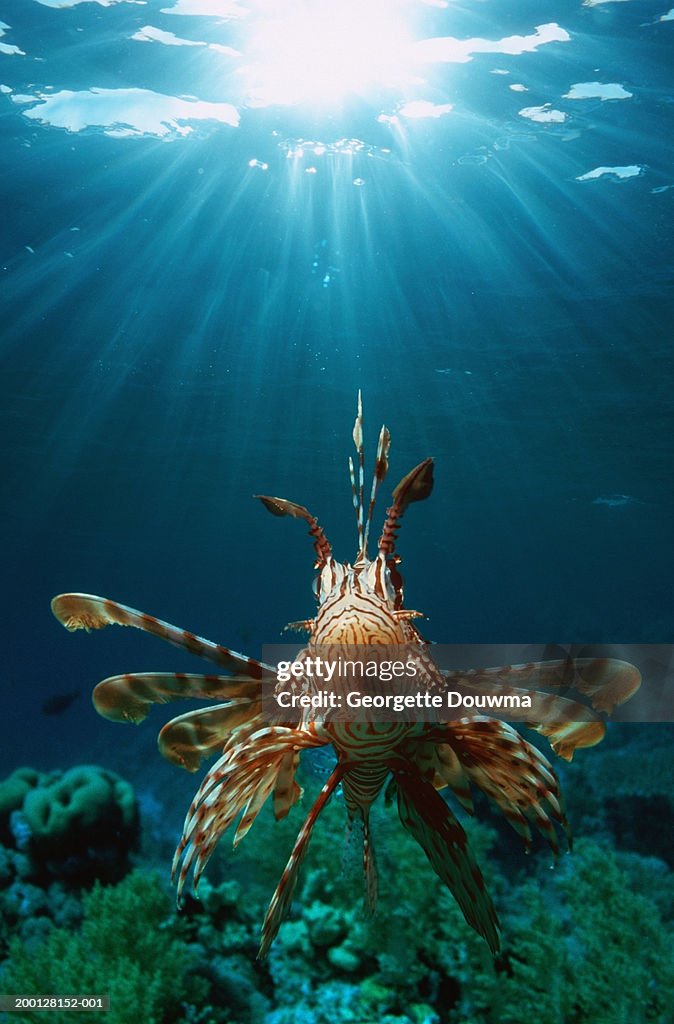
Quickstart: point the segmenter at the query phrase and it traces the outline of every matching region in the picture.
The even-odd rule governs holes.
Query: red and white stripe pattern
[[[294,776],[302,750],[331,743],[338,763],[310,810],[271,901],[263,926],[260,956],[267,952],[288,910],[316,819],[341,782],[349,821],[362,827],[367,907],[373,911],[376,900],[376,867],[369,820],[370,807],[390,779],[397,791],[400,820],[422,848],[437,875],[452,891],[465,918],[496,952],[499,921],[461,826],[437,790],[447,788],[464,808],[472,812],[471,786],[482,790],[530,846],[532,824],[557,851],[557,831],[569,833],[558,782],[549,761],[508,724],[482,715],[445,722],[346,722],[310,710],[293,725],[270,724],[262,712],[262,685],[276,680],[275,668],[114,601],[86,594],[62,594],[52,601],[53,612],[68,630],[94,630],[113,624],[135,627],[212,662],[228,675],[152,672],[117,675],[104,680],[94,689],[94,703],[99,713],[116,722],[141,722],[153,705],[190,697],[215,701],[214,705],[178,716],[161,728],[159,749],[169,761],[194,772],[206,758],[219,754],[191,803],[172,865],[180,899],[191,872],[195,887],[221,836],[238,817],[234,844],[248,832],[265,801],[272,795],[275,818],[284,817],[303,794]],[[362,404],[360,394],[353,434],[358,463],[348,460],[359,542],[354,564],[337,562],[322,527],[305,507],[282,498],[258,495],[270,513],[306,521],[315,551],[317,613],[315,618],[293,625],[311,634],[298,660],[331,646],[422,644],[412,620],[420,613],[405,610],[396,544],[401,519],[410,504],[427,499],[433,488],[433,460],[423,460],[395,487],[373,560],[368,557],[368,544],[377,493],[388,472],[390,436],[385,426],[380,433],[367,512],[365,498]],[[512,666],[455,673],[439,672],[429,653],[422,653],[423,685],[440,693],[460,685],[471,693],[515,694],[541,687],[522,722],[547,738],[556,754],[570,760],[575,749],[599,742],[605,730],[602,715],[629,698],[641,682],[636,668],[618,660],[593,659]],[[293,682],[297,690],[311,694],[317,680],[308,676]]]

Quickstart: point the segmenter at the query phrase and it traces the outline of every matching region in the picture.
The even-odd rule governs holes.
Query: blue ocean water
[[[5,774],[21,763],[44,769],[97,760],[141,780],[152,765],[159,790],[170,778],[178,827],[194,785],[154,756],[154,730],[120,730],[96,717],[87,697],[92,683],[117,671],[200,668],[192,659],[131,631],[69,636],[49,614],[50,597],[67,589],[106,595],[255,656],[288,622],[312,615],[312,552],[303,525],[270,517],[250,495],[275,493],[307,506],[324,526],[339,558],[354,557],[356,537],[347,466],[358,388],[363,392],[368,467],[382,422],[392,430],[391,471],[378,505],[381,518],[396,481],[429,454],[437,461],[433,498],[408,510],[400,538],[407,604],[429,615],[424,632],[439,643],[597,642],[672,644],[674,311],[673,12],[664,0],[559,2],[409,2],[375,10],[381,31],[361,53],[367,3],[341,42],[362,62],[342,64],[320,38],[310,4],[279,4],[269,29],[270,4],[205,1],[4,0],[0,17],[0,300],[4,725],[0,759]],[[42,715],[43,701],[74,690],[82,695],[60,715]],[[395,16],[407,34],[386,63],[387,19]]]
[[[356,542],[346,466],[357,388],[363,390],[370,459],[381,421],[393,431],[392,479],[431,453],[438,461],[432,501],[410,511],[403,535],[408,602],[430,616],[429,635],[441,642],[576,640],[671,643],[672,550],[672,127],[671,20],[661,3],[611,3],[550,7],[547,30],[534,3],[408,7],[415,39],[455,39],[442,61],[410,67],[411,83],[374,86],[329,102],[255,105],[242,89],[239,58],[212,51],[210,44],[244,46],[261,11],[239,19],[211,3],[212,17],[173,13],[160,4],[10,3],[3,7],[1,68],[3,445],[6,676],[19,722],[37,700],[126,666],[127,636],[76,640],[61,633],[48,614],[49,597],[64,589],[103,593],[254,653],[289,621],[311,614],[311,555],[301,529],[268,518],[249,496],[260,491],[288,496],[318,514],[342,558],[351,557]],[[199,117],[171,122],[171,100],[186,95],[220,106],[238,96],[239,127]],[[447,113],[407,118],[400,112],[419,100]],[[106,90],[115,100],[96,106],[94,90]]]

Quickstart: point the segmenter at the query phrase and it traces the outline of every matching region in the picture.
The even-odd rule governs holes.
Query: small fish
[[[44,700],[41,706],[42,715],[59,715],[67,711],[74,702],[80,696],[80,690],[52,695]]]
[[[598,497],[591,502],[595,505],[604,505],[611,508],[622,507],[634,505],[644,505],[645,502],[625,494],[611,494]]]
[[[322,777],[327,778],[332,772],[336,766],[337,762],[337,757],[332,747],[328,746],[324,746],[306,752],[305,760],[311,774],[318,778]]]

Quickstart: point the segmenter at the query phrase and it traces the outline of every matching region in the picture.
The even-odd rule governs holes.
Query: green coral
[[[606,1007],[616,1022],[627,1021],[634,1023],[668,1020],[674,1000],[674,965],[671,958],[671,950],[674,943],[674,929],[664,921],[648,891],[635,893],[631,878],[613,852],[590,841],[578,843],[573,873],[568,872],[560,880],[559,885],[576,926],[574,940],[566,950],[574,986],[566,995],[566,1019],[571,1023],[597,1019],[596,1007]],[[651,882],[658,882],[654,871]]]
[[[4,844],[10,840],[11,834],[9,822],[11,813],[21,809],[28,793],[42,783],[46,775],[28,767],[21,767],[12,772],[8,777],[0,782],[0,838]]]
[[[236,853],[215,856],[200,887],[201,901],[188,898],[182,922],[168,919],[165,893],[156,878],[137,873],[116,888],[96,889],[86,898],[82,929],[53,928],[45,940],[42,927],[14,942],[2,991],[109,991],[114,998],[109,1024],[182,1022],[192,1024],[450,1024],[668,1024],[674,999],[673,944],[674,880],[666,864],[656,858],[617,852],[612,844],[580,839],[573,855],[562,857],[555,871],[549,871],[550,854],[542,842],[530,858],[512,857],[493,829],[471,819],[463,823],[502,920],[503,950],[494,960],[483,940],[466,924],[456,902],[434,874],[418,846],[401,826],[394,809],[375,804],[372,817],[380,881],[379,910],[372,920],[363,915],[362,849],[357,832],[344,844],[346,815],[343,802],[334,798],[317,822],[289,916],[264,962],[255,960],[264,913],[313,794],[308,794],[303,808],[295,808],[284,822],[275,822],[267,806]],[[37,907],[37,893],[17,877],[7,890],[7,901]],[[187,948],[194,961],[186,980]],[[29,918],[51,928],[45,915]],[[7,917],[11,929],[18,912]],[[13,878],[12,862],[4,873]]]
[[[466,924],[456,902],[436,878],[416,844],[402,829],[394,811],[377,806],[372,810],[380,880],[380,905],[374,920],[363,916],[361,865],[357,842],[345,866],[343,843],[345,811],[338,799],[327,807],[316,827],[289,919],[282,927],[267,961],[275,1008],[264,1022],[286,1024],[297,1019],[319,1022],[441,1021],[445,1024],[519,1024],[528,1019],[540,1024],[665,1024],[674,998],[674,977],[670,963],[674,932],[671,921],[672,875],[660,860],[616,852],[612,846],[581,839],[574,854],[562,857],[555,871],[549,870],[551,856],[543,845],[518,868],[522,876],[507,879],[493,852],[497,837],[492,829],[471,820],[464,823],[502,920],[503,951],[495,960],[481,938]],[[266,899],[282,870],[284,853],[273,854],[277,825],[264,813],[228,866],[259,881],[271,878]],[[259,884],[255,891],[253,935],[266,908]],[[301,815],[293,813],[279,829],[285,847],[288,833],[296,833]],[[243,893],[252,891],[243,879]]]
[[[138,835],[138,814],[135,796],[131,785],[115,773],[95,765],[81,765],[66,770],[41,773],[29,768],[20,768],[0,783],[0,842],[27,855],[32,876],[68,877],[74,884],[90,884],[96,878],[109,881],[119,880],[128,869],[128,855],[136,846]]]
[[[0,987],[8,993],[110,994],[110,1012],[105,1014],[107,1024],[127,1024],[135,1020],[148,1024],[161,1024],[177,1019],[186,971],[189,965],[186,945],[177,935],[169,910],[169,896],[158,875],[135,870],[116,886],[103,887],[99,884],[83,897],[84,913],[81,929],[53,928],[47,939],[30,948],[17,938],[10,943],[8,960],[0,975]],[[72,1024],[72,1012],[49,1012],[49,1024]],[[23,1013],[24,1024],[43,1024],[44,1012]]]
[[[674,759],[672,755],[674,728],[669,724],[657,726],[645,724],[638,727],[625,725],[614,727],[607,746],[599,756],[574,759],[573,763],[564,767],[563,780],[567,802],[577,829],[588,834],[602,833],[613,838],[620,847],[648,855],[657,855],[674,868],[674,851],[669,830],[663,824],[671,821],[674,810]]]
[[[23,804],[23,814],[32,834],[34,845],[50,851],[61,850],[66,845],[71,845],[73,835],[80,841],[92,837],[97,841],[123,833],[128,835],[135,827],[137,816],[135,796],[131,785],[111,771],[95,766],[84,765],[71,768],[61,775],[51,776],[27,792]]]

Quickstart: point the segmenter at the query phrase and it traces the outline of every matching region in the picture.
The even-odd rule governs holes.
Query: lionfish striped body
[[[110,600],[86,594],[62,594],[51,602],[55,616],[70,630],[101,628],[110,624],[134,626],[210,661],[229,674],[133,673],[107,678],[94,688],[93,701],[100,714],[114,721],[140,723],[154,704],[185,698],[216,700],[216,704],[174,718],[159,731],[159,750],[170,762],[195,772],[205,759],[219,753],[190,806],[173,864],[179,899],[191,871],[195,887],[220,837],[238,817],[234,846],[244,837],[269,796],[277,819],[283,818],[303,794],[294,776],[303,750],[332,744],[338,761],[310,810],[274,894],[263,925],[260,957],[266,953],[287,913],[315,820],[340,783],[348,817],[362,826],[367,907],[373,911],[376,900],[376,874],[368,810],[388,782],[396,791],[401,822],[421,846],[438,876],[450,889],[468,921],[495,952],[498,948],[498,919],[463,829],[439,790],[447,787],[463,807],[472,813],[471,784],[483,790],[529,846],[532,823],[557,851],[557,827],[568,834],[557,778],[548,760],[509,724],[481,715],[447,721],[349,720],[312,708],[285,719],[271,719],[263,705],[263,688],[277,686],[276,668]],[[353,435],[358,461],[357,469],[349,459],[354,504],[358,525],[358,553],[353,564],[337,562],[321,526],[306,508],[281,498],[258,496],[272,514],[302,519],[308,524],[316,556],[316,617],[291,626],[308,631],[310,639],[295,660],[302,662],[316,652],[357,644],[396,650],[401,645],[418,645],[422,689],[440,694],[459,684],[475,693],[517,694],[524,685],[534,698],[524,724],[547,737],[555,753],[569,760],[577,748],[599,743],[605,728],[601,715],[629,698],[640,684],[635,667],[613,659],[584,659],[450,673],[437,668],[412,621],[419,613],[405,609],[396,540],[401,518],[410,504],[428,498],[433,486],[433,460],[425,459],[397,484],[373,560],[368,557],[368,541],[377,492],[387,473],[390,436],[385,426],[381,429],[367,513],[365,509],[361,395]],[[290,684],[298,693],[310,694],[317,681],[307,673]]]

